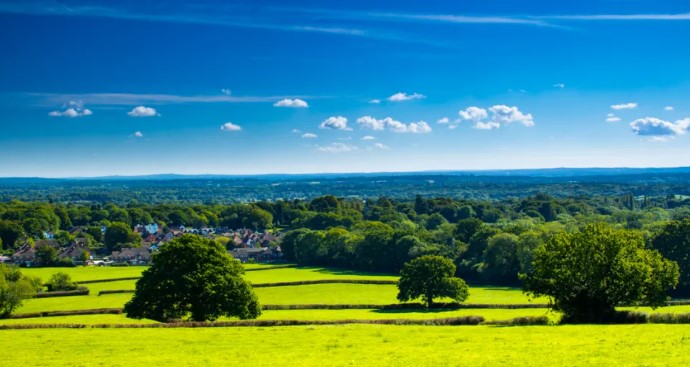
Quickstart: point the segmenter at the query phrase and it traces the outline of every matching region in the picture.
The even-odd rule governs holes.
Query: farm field
[[[3,362],[9,365],[58,366],[129,366],[148,365],[153,366],[246,365],[249,360],[252,366],[274,366],[278,360],[284,366],[493,366],[501,365],[530,366],[566,365],[571,366],[664,366],[686,364],[690,359],[690,329],[685,325],[648,325],[495,327],[491,326],[394,326],[372,325],[302,326],[255,328],[99,329],[1,330],[0,350],[13,350],[19,345],[42,345],[40,352],[5,354]],[[256,347],[240,348],[237,344],[238,339],[256,341]],[[98,359],[92,353],[64,353],[69,350],[82,350],[86,344],[89,350],[98,351]],[[155,341],[155,353],[151,353],[152,346],[145,341]]]
[[[91,266],[87,267],[42,268],[21,268],[22,274],[39,277],[45,282],[49,281],[50,276],[56,273],[61,272],[68,274],[74,282],[78,282],[90,280],[97,280],[136,277],[140,277],[142,272],[148,268],[144,266],[124,266],[120,267],[102,266]]]

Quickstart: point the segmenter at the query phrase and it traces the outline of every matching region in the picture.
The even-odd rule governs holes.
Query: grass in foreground
[[[41,346],[30,353],[8,353],[3,356],[3,363],[9,365],[58,366],[197,366],[202,365],[273,366],[277,364],[295,366],[494,366],[498,365],[527,366],[561,365],[576,366],[659,366],[682,365],[690,361],[690,329],[685,325],[551,326],[512,327],[464,326],[459,327],[356,325],[306,326],[257,328],[147,329],[88,329],[0,330],[0,350],[16,350],[28,345]],[[69,353],[65,352],[82,350],[85,345],[99,353]],[[237,341],[253,341],[252,346]]]

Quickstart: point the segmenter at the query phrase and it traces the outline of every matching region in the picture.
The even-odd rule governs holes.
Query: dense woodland
[[[66,244],[71,239],[68,231],[77,225],[84,228],[80,235],[87,237],[92,247],[105,253],[119,246],[137,246],[141,239],[131,232],[132,225],[155,223],[167,228],[183,225],[197,228],[209,226],[233,229],[243,228],[280,231],[283,235],[279,244],[286,260],[305,265],[333,266],[367,271],[398,272],[406,261],[425,255],[439,255],[452,259],[457,266],[458,275],[469,281],[511,285],[518,284],[518,273],[529,271],[533,250],[559,232],[576,233],[589,223],[605,223],[613,227],[642,234],[649,248],[654,248],[670,259],[679,262],[681,273],[680,291],[687,290],[690,241],[690,199],[681,196],[637,197],[630,195],[583,198],[557,198],[543,193],[524,198],[515,198],[496,201],[417,197],[413,200],[392,199],[384,197],[368,200],[322,196],[311,200],[263,201],[245,204],[148,204],[132,201],[125,205],[93,203],[89,204],[9,201],[0,204],[0,236],[3,251],[8,254],[27,241],[41,238],[44,232],[54,231],[56,240]],[[104,236],[101,232],[101,225],[108,228]]]

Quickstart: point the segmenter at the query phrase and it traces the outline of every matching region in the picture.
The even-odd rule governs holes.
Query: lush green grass
[[[140,320],[127,318],[124,314],[119,315],[111,314],[104,314],[102,315],[78,315],[66,316],[44,317],[20,319],[6,319],[0,320],[0,325],[25,324],[86,324],[90,325],[95,324],[142,324],[157,323],[156,321],[144,319]]]
[[[93,295],[85,296],[55,297],[26,300],[23,305],[15,313],[25,313],[45,311],[72,310],[78,310],[102,308],[122,308],[127,301],[130,300],[133,294],[108,294],[110,295],[97,296]]]
[[[319,284],[315,285],[307,285],[280,287],[256,288],[255,291],[259,297],[261,303],[266,304],[389,304],[398,303],[396,297],[399,289],[394,285],[344,284]],[[501,287],[471,287],[470,295],[466,303],[475,304],[510,304],[547,303],[545,299],[531,300],[518,289]],[[451,301],[448,299],[440,299],[437,301]]]
[[[256,328],[149,329],[86,329],[0,330],[0,350],[15,351],[31,345],[40,346],[24,353],[3,353],[3,364],[10,366],[196,366],[205,365],[246,366],[274,366],[278,364],[289,366],[498,366],[661,366],[683,365],[690,361],[690,329],[685,325],[552,326],[509,327],[469,326],[455,327],[359,325],[307,326]],[[85,346],[96,353],[85,352]]]
[[[61,272],[68,274],[73,281],[97,280],[108,279],[134,277],[139,277],[143,271],[148,268],[144,266],[125,266],[121,267],[103,266],[90,266],[88,267],[54,268],[22,268],[21,271],[25,274],[39,277],[45,282],[49,281],[50,276],[56,273]]]
[[[556,321],[561,315],[551,313],[546,309],[473,309],[451,310],[387,310],[361,309],[352,309],[350,310],[265,310],[259,318],[267,320],[356,320],[379,319],[430,319],[445,318],[467,316],[483,316],[487,321],[496,320],[506,320],[518,317],[531,316],[546,316],[553,317]]]

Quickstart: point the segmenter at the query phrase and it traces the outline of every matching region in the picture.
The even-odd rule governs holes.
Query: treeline
[[[497,284],[517,284],[517,272],[527,271],[530,265],[532,251],[558,232],[577,232],[587,224],[603,222],[619,228],[642,232],[650,247],[656,248],[672,260],[679,261],[690,246],[690,199],[681,196],[635,197],[629,194],[616,196],[557,198],[542,193],[525,198],[514,198],[499,201],[417,197],[413,200],[398,200],[384,197],[368,200],[322,196],[312,200],[262,201],[249,204],[159,204],[153,205],[132,201],[125,205],[109,204],[72,204],[11,201],[0,204],[0,239],[5,253],[10,253],[28,240],[42,238],[45,232],[53,232],[56,240],[65,243],[71,240],[69,230],[76,226],[83,228],[78,236],[87,237],[89,244],[109,251],[127,243],[135,246],[142,239],[130,229],[137,224],[156,223],[163,228],[178,227],[221,227],[231,229],[248,228],[261,231],[269,229],[285,233],[280,244],[284,257],[303,265],[323,265],[370,271],[397,272],[406,261],[424,255],[441,255],[452,259],[458,267],[458,275],[470,281],[481,281]],[[683,275],[688,265],[680,264]],[[682,274],[681,285],[688,283]],[[103,235],[102,226],[108,229]]]

